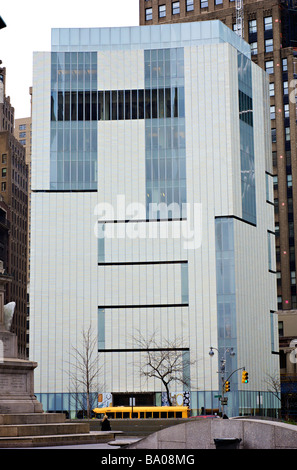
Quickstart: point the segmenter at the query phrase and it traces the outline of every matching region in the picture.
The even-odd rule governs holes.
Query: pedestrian
[[[107,431],[111,430],[110,422],[107,415],[105,414],[102,421],[101,422],[101,431]]]

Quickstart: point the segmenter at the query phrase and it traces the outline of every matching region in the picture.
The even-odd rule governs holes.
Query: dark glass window
[[[110,112],[111,101],[110,98],[110,91],[105,91],[105,120],[110,120],[111,113]]]
[[[172,13],[173,15],[181,13],[180,12],[180,3],[178,0],[177,2],[173,2],[172,5]]]
[[[273,50],[273,39],[266,39],[265,42],[265,50],[266,54],[268,52],[272,52]]]
[[[186,0],[186,11],[193,11],[194,9],[194,0]]]
[[[142,119],[151,119],[171,117],[184,117],[185,112],[184,103],[184,86],[176,87],[167,87],[128,90],[115,90],[97,91],[58,92],[58,121],[80,121],[84,120],[88,121],[105,120]],[[51,120],[55,122],[55,101],[53,96],[52,99]]]
[[[118,119],[120,120],[124,119],[124,91],[122,90],[118,90]]]
[[[272,142],[275,143],[276,141],[276,129],[274,128],[272,128],[271,131]]]
[[[131,119],[131,107],[130,90],[125,90],[125,119],[127,120]]]
[[[265,31],[272,30],[273,25],[272,24],[272,18],[270,15],[269,17],[265,17],[264,20],[264,29]]]
[[[145,20],[147,21],[152,20],[152,8],[149,8],[145,9]]]
[[[252,34],[257,33],[257,21],[255,20],[250,20],[248,24],[249,24],[249,33]]]
[[[137,109],[138,105],[137,100],[137,90],[132,90],[132,119],[137,119]]]
[[[96,121],[97,121],[98,117],[97,110],[98,112],[97,97],[97,92],[93,91],[91,94],[91,120]]]
[[[71,120],[75,121],[77,118],[77,92],[71,92]]]
[[[83,92],[78,92],[78,120],[83,120]],[[60,120],[59,118],[58,120]]]
[[[111,119],[113,120],[117,120],[117,92],[118,91],[114,90],[112,92],[112,115]]]
[[[104,118],[104,93],[103,91],[99,91],[98,94],[98,120],[103,120]]]
[[[144,90],[138,90],[138,108],[139,116],[138,114],[139,119],[143,119],[144,117]]]
[[[166,17],[166,5],[159,5],[159,16],[160,18],[165,17]]]
[[[265,69],[268,74],[272,74],[274,73],[274,69],[273,62],[272,60],[270,61],[266,61],[265,64]]]
[[[85,104],[85,119],[86,121],[90,121],[90,105],[91,101],[90,96],[90,91],[86,91],[85,94],[85,98],[84,96],[85,101],[84,106]],[[66,116],[65,119],[66,121]]]

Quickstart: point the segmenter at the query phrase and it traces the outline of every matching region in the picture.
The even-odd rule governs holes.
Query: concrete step
[[[98,443],[107,443],[115,439],[115,434],[119,434],[117,432],[107,431],[103,432],[97,431],[99,432],[94,431],[89,433],[72,434],[40,436],[5,437],[0,437],[0,448],[15,448],[38,447],[47,447],[61,445],[95,444]]]
[[[4,425],[0,425],[0,437],[13,437],[32,436],[45,435],[76,434],[89,433],[90,427],[88,423],[52,423],[48,424],[42,424]]]
[[[0,414],[0,425],[6,425],[29,424],[39,424],[60,423],[64,423],[66,419],[65,414],[61,413],[27,413],[25,414]]]

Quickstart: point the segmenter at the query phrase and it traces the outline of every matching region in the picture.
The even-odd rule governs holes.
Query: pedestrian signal
[[[243,371],[242,374],[242,383],[248,383],[248,373],[247,371]]]

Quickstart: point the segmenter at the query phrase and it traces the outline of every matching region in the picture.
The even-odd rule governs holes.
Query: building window
[[[166,17],[166,5],[159,5],[159,18]]]
[[[7,154],[2,154],[2,163],[7,163]]]
[[[223,3],[223,0],[215,0],[215,4],[218,5]]]
[[[258,51],[257,50],[257,42],[254,42],[250,44],[251,50],[251,54],[253,55],[257,55]]]
[[[147,8],[145,11],[145,20],[147,21],[152,20],[152,8]]]
[[[270,106],[270,119],[275,119],[275,106]]]
[[[272,74],[274,73],[274,69],[273,62],[271,59],[270,61],[266,61],[265,64],[265,69],[268,74]]]
[[[273,255],[275,252],[275,235],[271,232],[267,232],[268,238],[268,267],[269,271],[275,271],[275,264],[274,260]]]
[[[285,127],[285,141],[290,141],[290,127]]]
[[[278,314],[275,312],[270,312],[271,332],[271,351],[275,352],[278,342]]]
[[[272,18],[270,15],[269,17],[265,17],[264,20],[264,29],[265,31],[272,30]]]
[[[295,271],[291,271],[291,285],[296,285],[296,273]]]
[[[274,94],[274,83],[272,82],[273,83],[269,83],[269,94],[270,96],[274,96],[275,92]]]
[[[22,139],[19,141],[21,145],[25,146],[26,144],[26,140],[24,139]]]
[[[284,104],[284,116],[285,118],[289,118],[289,104]]]
[[[287,187],[292,187],[292,174],[288,174],[287,177]]]
[[[273,50],[273,39],[266,39],[265,42],[265,50],[266,54],[268,52],[272,52]]]
[[[26,124],[22,124],[20,125],[19,126],[19,130],[26,130]]]
[[[283,321],[279,321],[278,323],[278,327],[279,335],[280,337],[284,335]]]
[[[275,175],[273,177],[273,188],[275,191],[278,187],[278,177],[279,176]]]
[[[194,0],[186,0],[186,11],[193,11],[194,9]]]
[[[172,13],[173,15],[181,13],[180,12],[180,3],[178,0],[177,2],[173,2],[172,5]]]
[[[272,143],[275,143],[276,141],[276,130],[277,129],[273,128],[271,130]]]
[[[288,93],[288,81],[284,81],[283,84],[283,91],[284,95],[287,95]]]
[[[207,8],[208,6],[208,0],[201,0],[200,5],[202,10],[202,8]]]
[[[4,191],[6,190],[6,182],[2,182],[1,185],[1,190]]]
[[[257,33],[257,24],[256,20],[250,20],[249,23],[249,34],[252,34]]]
[[[19,138],[26,138],[26,132],[22,132],[19,134]]]
[[[2,176],[3,178],[6,177],[7,173],[7,168],[2,168]]]
[[[287,67],[287,58],[283,58],[285,59],[282,59],[282,63],[283,71],[284,72],[288,70]]]

